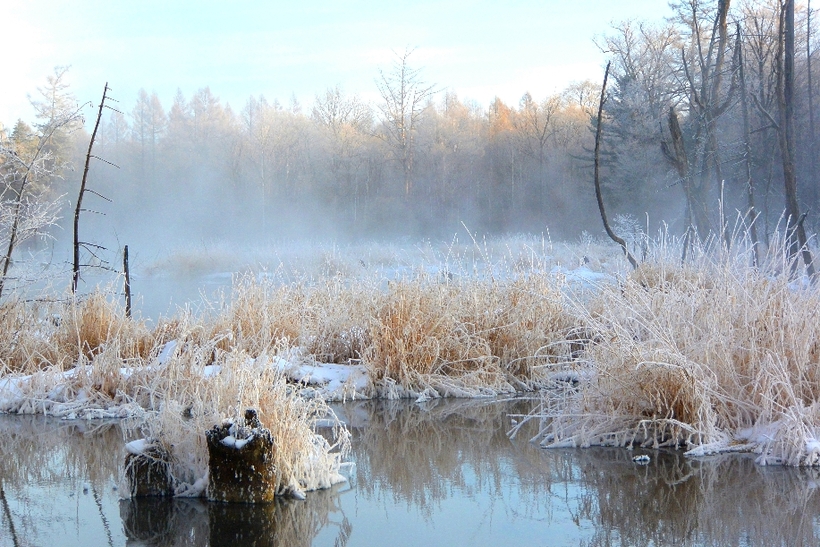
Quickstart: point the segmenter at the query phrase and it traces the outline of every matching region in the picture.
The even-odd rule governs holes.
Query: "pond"
[[[541,449],[524,436],[510,440],[507,435],[513,415],[526,412],[531,402],[520,400],[434,400],[419,404],[405,401],[360,401],[334,407],[349,427],[353,438],[351,480],[329,490],[309,493],[306,501],[283,500],[267,505],[219,504],[196,499],[157,499],[120,500],[118,485],[124,454],[122,435],[117,422],[73,422],[35,416],[0,416],[0,547],[52,545],[68,546],[273,545],[301,546],[442,545],[816,545],[820,540],[820,470],[757,466],[748,454],[692,460],[675,451],[604,449]],[[643,453],[651,457],[648,465],[633,463],[632,457]]]

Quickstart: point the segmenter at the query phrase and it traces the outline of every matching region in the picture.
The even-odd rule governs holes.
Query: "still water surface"
[[[242,546],[507,545],[820,545],[820,470],[755,466],[752,457],[735,456],[693,460],[674,452],[603,449],[542,450],[525,438],[508,439],[510,416],[526,409],[526,401],[449,400],[416,404],[408,402],[356,402],[336,407],[354,435],[352,459],[356,464],[349,481],[326,491],[309,493],[306,501],[281,501],[268,505],[216,504],[198,500],[120,500],[117,486],[123,458],[123,438],[117,423],[70,422],[30,416],[0,416],[0,546]],[[649,465],[636,465],[630,458],[640,452],[652,456]]]

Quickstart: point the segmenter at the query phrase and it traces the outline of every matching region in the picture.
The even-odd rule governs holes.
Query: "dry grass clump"
[[[0,362],[6,373],[19,374],[29,374],[47,368],[66,369],[92,360],[109,346],[114,345],[119,358],[126,361],[147,358],[156,344],[155,336],[142,321],[125,318],[123,311],[108,300],[102,292],[96,292],[79,301],[69,300],[61,302],[7,300],[0,304],[0,331],[3,340],[0,344]]]
[[[306,296],[302,287],[298,285],[279,285],[265,280],[257,282],[251,274],[235,279],[230,301],[225,310],[212,319],[205,329],[205,339],[222,338],[219,348],[225,350],[229,347],[240,348],[257,355],[278,341],[283,340],[295,344],[299,338],[302,313]]]
[[[265,354],[253,360],[243,351],[232,351],[222,355],[216,364],[220,370],[207,372],[202,348],[192,348],[175,351],[157,374],[142,375],[136,379],[145,394],[163,394],[156,413],[129,422],[129,429],[154,441],[168,457],[176,495],[200,495],[207,475],[208,452],[205,442],[205,431],[227,419],[242,423],[245,408],[258,409],[260,422],[271,431],[275,446],[272,456],[278,473],[277,495],[328,487],[337,480],[341,457],[348,449],[348,433],[336,422],[333,413],[321,399],[300,398]],[[331,444],[313,429],[318,421],[328,419],[335,423],[335,444]]]
[[[540,413],[546,420],[541,434],[546,445],[605,445],[686,446],[696,454],[729,450],[752,450],[760,454],[761,463],[820,464],[820,349],[820,324],[815,319],[820,299],[820,292],[815,286],[800,288],[790,282],[788,276],[771,274],[724,257],[721,261],[701,260],[696,269],[661,261],[643,267],[616,286],[603,286],[590,305],[577,307],[594,339],[579,359],[583,380],[577,390],[547,393]]]
[[[4,374],[25,373],[50,365],[53,357],[50,341],[57,328],[55,311],[56,306],[46,303],[25,302],[16,298],[10,298],[0,303],[0,377]]]
[[[345,364],[362,359],[367,349],[373,342],[367,319],[372,318],[382,292],[375,281],[351,282],[339,276],[335,276],[314,286],[309,293],[302,314],[303,321],[299,344],[303,351],[320,362]]]
[[[505,392],[533,388],[543,376],[540,367],[569,359],[567,344],[561,344],[574,322],[565,311],[563,297],[553,282],[545,276],[534,275],[510,280],[470,280],[443,282],[427,278],[391,283],[370,326],[371,345],[363,358],[373,378],[383,389],[395,384],[411,392],[423,393],[430,388],[439,395],[469,395]]]
[[[318,361],[343,364],[360,358],[368,342],[368,335],[364,323],[379,289],[356,283],[350,283],[337,276],[310,286],[304,283],[281,284],[268,279],[257,280],[254,276],[246,275],[235,280],[229,303],[224,306],[225,310],[203,321],[201,342],[219,338],[218,349],[224,351],[232,348],[245,350],[251,355],[259,355],[271,346],[282,344],[299,347],[303,353]]]
[[[116,343],[119,355],[123,360],[146,359],[155,345],[155,338],[142,321],[126,318],[122,309],[111,301],[104,293],[97,291],[76,303],[66,304],[61,315],[59,329],[55,335],[56,349],[60,357],[76,363],[81,354],[85,360],[90,361],[104,350],[107,344]]]
[[[675,264],[663,261],[641,263],[636,269],[628,274],[629,279],[646,289],[663,290],[667,287],[685,286],[707,290],[713,288],[710,276],[709,269],[697,268],[688,264]]]

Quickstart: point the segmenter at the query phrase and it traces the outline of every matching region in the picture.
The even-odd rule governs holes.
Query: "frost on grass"
[[[535,246],[533,241],[514,240],[502,245],[473,241],[473,246],[419,247],[415,264],[408,257],[351,256],[334,252],[323,256],[319,273],[297,278],[296,273],[237,276],[230,296],[197,317],[185,310],[149,329],[142,321],[127,319],[102,295],[94,294],[80,302],[48,305],[9,300],[0,304],[0,341],[0,410],[68,417],[129,417],[152,424],[145,435],[159,442],[158,430],[185,432],[190,423],[203,431],[258,404],[253,389],[285,390],[288,399],[319,409],[325,400],[411,397],[421,401],[443,397],[472,397],[544,389],[539,440],[548,446],[630,445],[686,447],[690,456],[731,451],[756,452],[760,464],[820,465],[818,325],[813,316],[820,298],[814,284],[790,280],[776,244],[764,266],[751,269],[748,253],[694,252],[681,267],[679,249],[638,240],[648,258],[638,271],[615,278],[619,263],[612,249],[589,239],[580,247]],[[196,459],[179,467],[177,483],[194,492],[202,485],[202,462]],[[301,463],[282,487],[304,490],[311,481]],[[318,411],[305,413],[308,424],[322,422]],[[217,396],[215,385],[241,395]],[[198,454],[191,440],[183,454]],[[322,444],[317,437],[305,434],[305,442]],[[305,444],[304,455],[316,452]]]
[[[577,306],[577,315],[584,321],[585,343],[575,362],[576,382],[558,382],[544,393],[541,406],[533,415],[542,425],[536,439],[547,447],[602,445],[606,446],[683,447],[691,457],[732,451],[756,453],[758,464],[820,465],[820,324],[816,320],[820,291],[810,284],[796,285],[773,267],[750,268],[740,255],[719,260],[701,256],[697,264],[681,266],[679,261],[657,259],[625,277],[616,285],[604,285],[590,301]]]
[[[187,378],[171,382],[167,387],[164,399],[158,410],[125,421],[125,430],[132,436],[139,436],[158,448],[167,462],[174,496],[202,496],[208,483],[209,458],[205,432],[221,425],[228,419],[232,423],[243,423],[245,409],[252,408],[258,411],[258,427],[269,431],[273,447],[270,453],[276,473],[273,487],[275,495],[303,496],[304,491],[326,488],[344,479],[338,471],[349,447],[348,434],[322,398],[304,399],[268,359],[251,360],[240,354],[225,357],[218,374],[204,375],[191,371],[196,365],[173,356],[166,366]],[[233,450],[242,450],[254,437],[253,429],[234,427],[222,441]],[[317,424],[323,424],[332,423],[329,440],[317,431]]]

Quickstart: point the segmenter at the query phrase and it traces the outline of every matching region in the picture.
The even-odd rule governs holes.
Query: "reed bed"
[[[755,452],[760,464],[820,465],[820,324],[816,320],[820,291],[815,285],[793,280],[789,268],[772,253],[761,267],[752,267],[746,251],[701,253],[685,266],[667,250],[615,284],[602,286],[589,301],[576,301],[576,315],[583,321],[586,337],[584,348],[574,361],[574,380],[545,392],[541,407],[535,413],[543,424],[537,437],[544,446],[608,446],[685,447],[691,456],[734,451]]]
[[[347,448],[347,434],[321,399],[303,399],[272,364],[279,351],[274,330],[246,337],[240,325],[236,333],[221,328],[223,320],[203,322],[185,313],[149,329],[143,321],[131,319],[101,294],[93,294],[83,301],[48,305],[28,305],[10,300],[0,308],[0,316],[16,328],[23,323],[36,333],[13,338],[2,346],[3,378],[2,402],[5,412],[48,414],[66,418],[127,417],[124,430],[127,437],[147,437],[167,456],[176,495],[201,495],[207,474],[207,453],[204,431],[226,419],[240,420],[246,408],[257,408],[262,425],[270,429],[276,442],[275,463],[279,472],[277,494],[323,488],[338,480],[339,463]],[[337,423],[333,445],[315,431],[317,421]]]
[[[408,395],[425,397],[494,395],[538,388],[546,379],[545,371],[551,363],[566,361],[569,357],[567,337],[575,322],[566,311],[564,299],[554,278],[545,274],[533,274],[529,276],[504,280],[481,280],[443,281],[426,278],[394,283],[381,295],[367,329],[371,342],[362,357],[379,392],[388,398]]]
[[[272,430],[281,421],[306,424],[292,454],[308,451],[310,424],[330,415],[323,403],[299,397],[301,386],[283,378],[275,365],[280,358],[292,363],[363,364],[370,384],[355,396],[393,398],[471,397],[543,389],[542,405],[530,418],[540,420],[538,439],[546,446],[634,445],[686,447],[692,455],[729,451],[757,452],[761,464],[820,465],[820,374],[819,323],[813,317],[820,301],[817,286],[794,278],[776,237],[760,266],[752,266],[750,247],[742,243],[733,250],[695,248],[682,265],[678,243],[663,238],[643,248],[644,263],[635,272],[625,273],[617,249],[589,240],[574,246],[556,246],[546,239],[518,238],[502,243],[472,240],[469,244],[419,245],[409,256],[382,248],[342,252],[334,248],[321,252],[309,274],[292,281],[292,273],[250,272],[235,278],[230,294],[206,304],[201,315],[184,309],[149,326],[144,320],[127,318],[103,293],[52,304],[7,300],[0,305],[0,387],[2,410],[63,416],[151,416],[147,434],[160,438],[166,430],[185,438],[189,423],[201,428],[225,418],[240,418],[246,406],[258,406]],[[310,473],[295,463],[280,487],[299,489]],[[191,485],[203,464],[199,460],[186,463],[191,475],[178,471],[180,484]],[[202,454],[201,438],[189,446],[191,454]],[[559,256],[577,269],[557,267]],[[326,455],[345,444],[321,448]],[[413,268],[408,256],[421,261]]]

